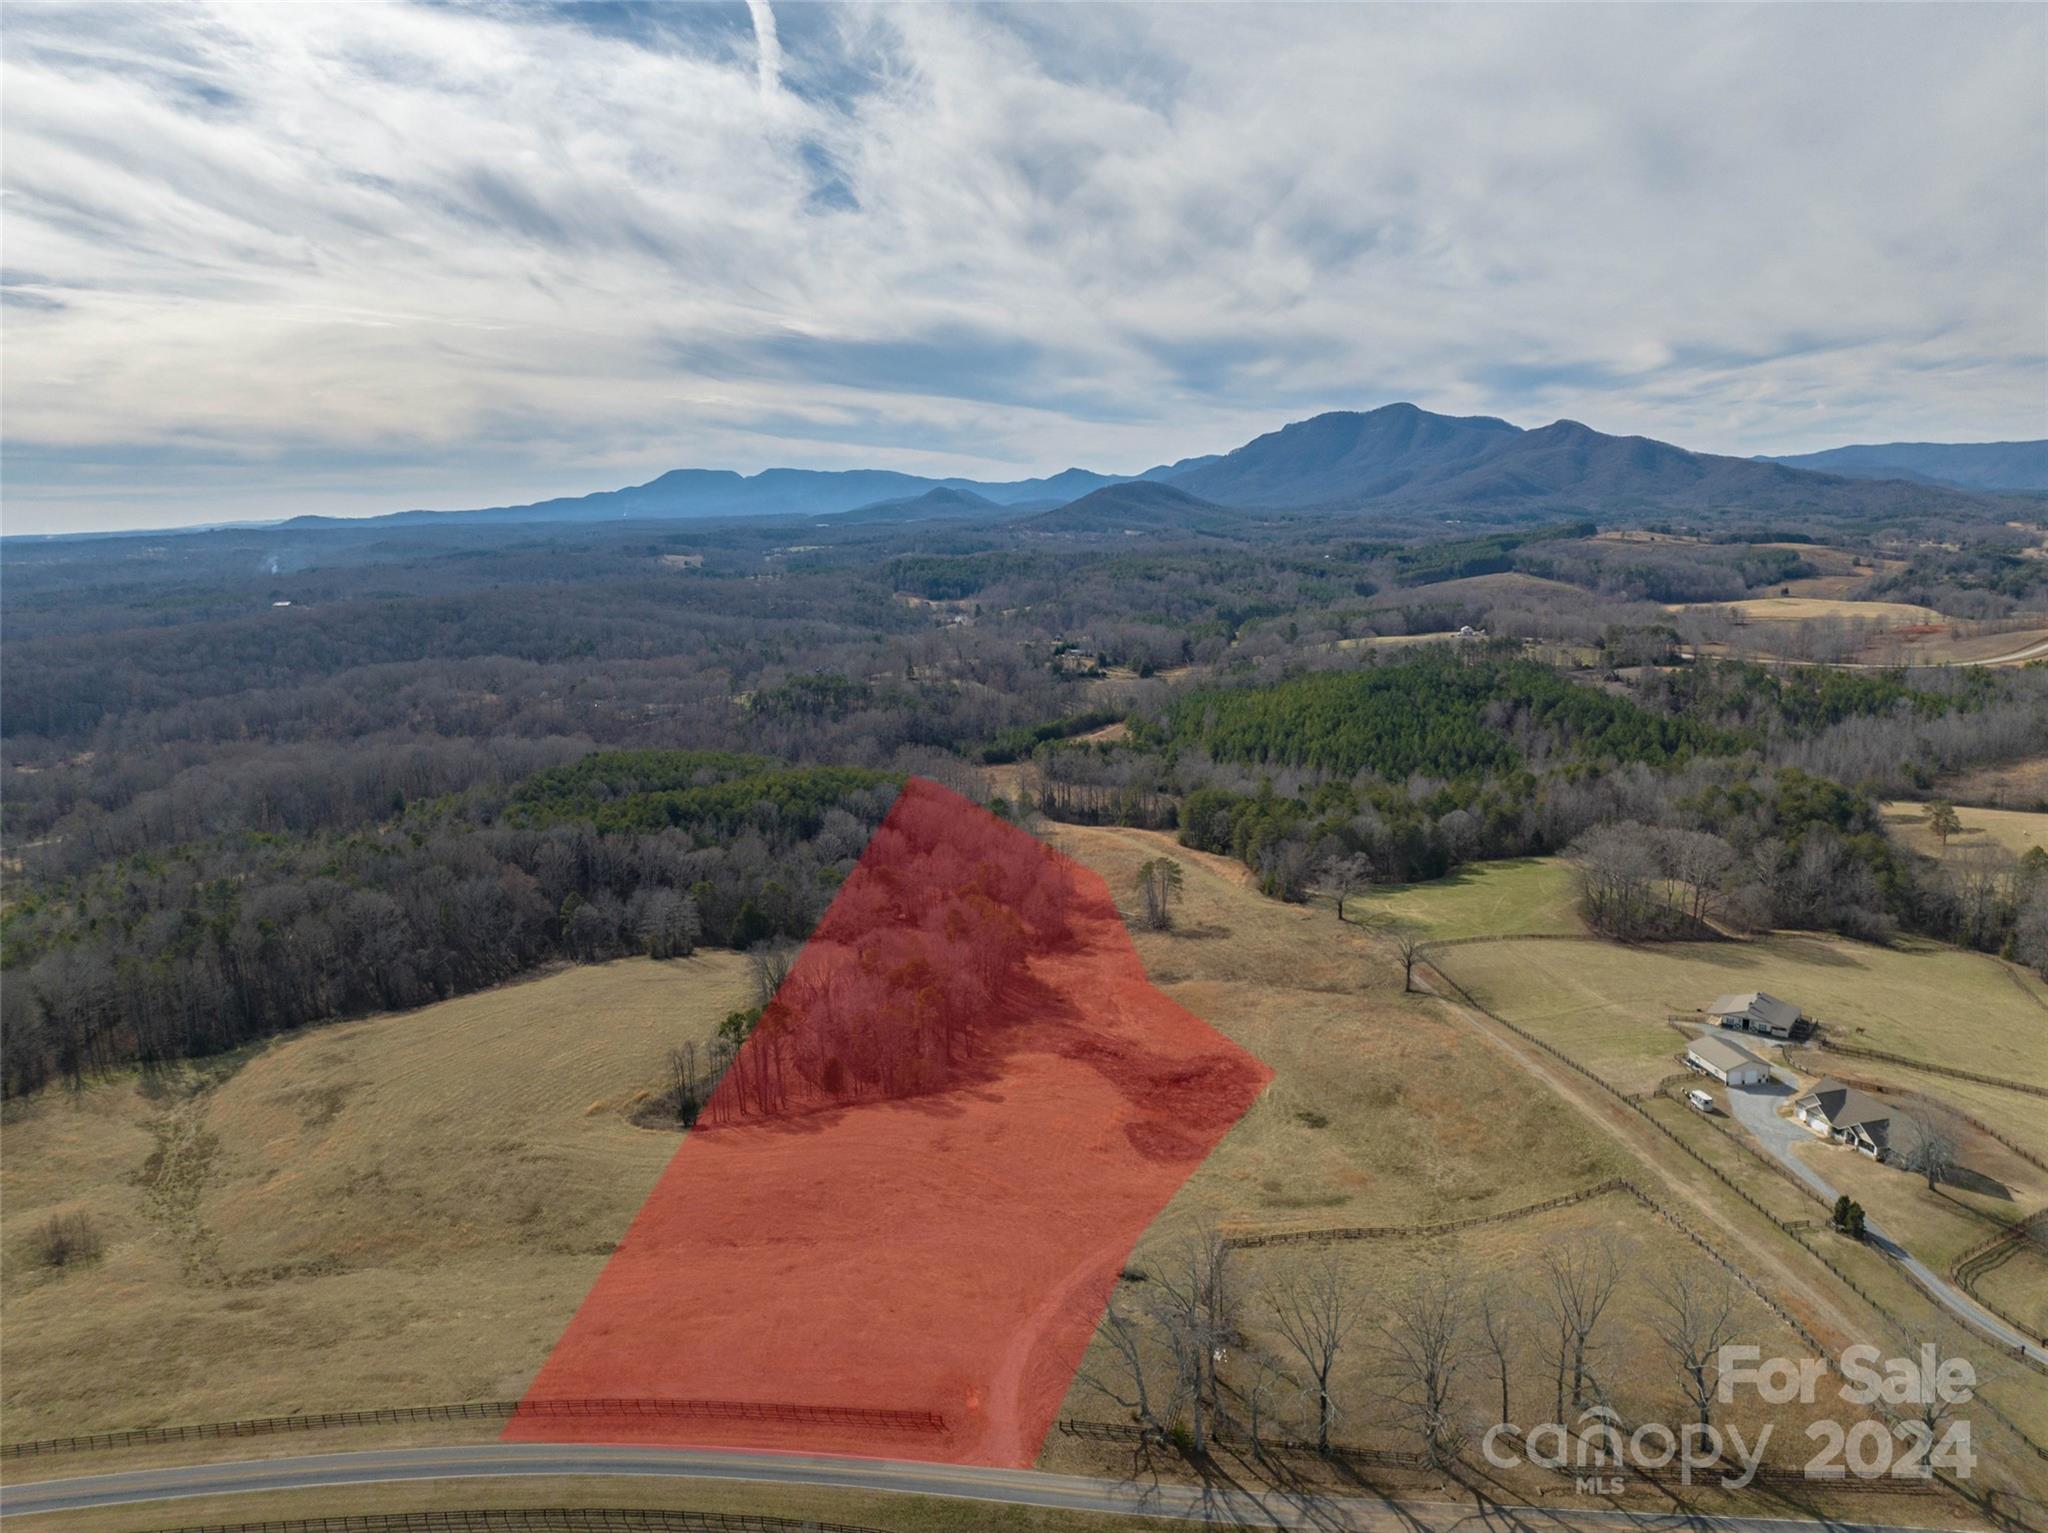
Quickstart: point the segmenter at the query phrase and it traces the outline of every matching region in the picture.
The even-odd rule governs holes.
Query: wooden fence
[[[943,1433],[945,1418],[934,1412],[845,1406],[693,1399],[589,1399],[468,1402],[262,1417],[231,1421],[134,1428],[2,1444],[0,1459],[207,1439],[254,1437],[371,1426],[483,1420],[538,1419],[659,1420],[670,1419],[852,1425],[917,1434]]]
[[[879,1529],[861,1525],[766,1515],[678,1509],[592,1508],[506,1508],[369,1514],[231,1524],[186,1526],[161,1533],[884,1533]]]
[[[1628,1106],[1772,1224],[1825,1265],[1901,1334],[1911,1334],[1910,1328],[1816,1248],[1803,1239],[1792,1223],[1778,1218],[1703,1155],[1619,1089],[1539,1036],[1491,1011],[1432,959],[1429,965],[1465,1005],[1545,1052]],[[1820,1356],[1830,1355],[1813,1334],[1739,1269],[1667,1211],[1659,1208],[1669,1222],[1691,1237],[1696,1245],[1741,1281],[1794,1329]],[[2037,1457],[2048,1461],[2048,1450],[1980,1393],[1978,1402]],[[2023,1350],[2003,1345],[1990,1337],[1980,1337],[1983,1344],[2035,1371],[2048,1371]],[[1988,1078],[1976,1077],[1998,1086],[2008,1083]],[[1659,1206],[1637,1191],[1637,1195],[1655,1207]],[[1913,1283],[1911,1272],[1900,1268]]]
[[[1885,1051],[1835,1042],[1822,1029],[1812,1040],[1825,1052],[1906,1066],[1929,1074],[1994,1086],[2048,1099],[2048,1087],[2007,1078],[1937,1064]]]
[[[1294,1439],[1261,1436],[1257,1443],[1234,1429],[1227,1428],[1210,1433],[1210,1441],[1225,1447],[1255,1448],[1257,1452],[1319,1457],[1348,1465],[1419,1470],[1430,1466],[1422,1453],[1367,1448],[1355,1445],[1333,1444],[1325,1455],[1314,1444]],[[1116,1442],[1134,1446],[1163,1445],[1157,1435],[1132,1423],[1110,1423],[1064,1418],[1057,1421],[1057,1428],[1062,1434],[1086,1440]]]
[[[1634,1190],[1625,1179],[1611,1178],[1588,1188],[1499,1212],[1433,1224],[1369,1226],[1339,1226],[1234,1232],[1226,1229],[1222,1236],[1224,1244],[1233,1249],[1250,1249],[1299,1244],[1323,1244],[1393,1238],[1429,1238],[1486,1225],[1512,1221],[1580,1203],[1613,1192]]]

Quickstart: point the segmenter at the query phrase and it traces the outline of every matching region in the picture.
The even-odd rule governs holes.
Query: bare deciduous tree
[[[669,1098],[678,1123],[685,1128],[693,1126],[715,1081],[708,1080],[700,1073],[697,1044],[693,1041],[687,1041],[668,1050]]]
[[[1328,1454],[1334,1410],[1331,1382],[1338,1355],[1358,1320],[1347,1300],[1342,1271],[1334,1253],[1325,1246],[1319,1260],[1283,1278],[1267,1290],[1266,1300],[1277,1330],[1306,1369],[1316,1404],[1317,1451]]]
[[[1278,1359],[1262,1351],[1249,1355],[1243,1371],[1246,1375],[1236,1391],[1245,1406],[1247,1430],[1255,1453],[1263,1450],[1267,1428],[1271,1423],[1275,1401],[1294,1391],[1295,1382]]]
[[[1426,1462],[1438,1468],[1455,1456],[1464,1441],[1454,1405],[1455,1382],[1470,1356],[1470,1306],[1456,1276],[1440,1272],[1418,1282],[1396,1303],[1390,1320],[1380,1327],[1385,1371],[1394,1382],[1389,1396],[1398,1404],[1411,1429],[1423,1440]]]
[[[1424,929],[1403,921],[1389,912],[1377,911],[1370,914],[1362,924],[1367,930],[1389,942],[1402,969],[1404,994],[1412,990],[1414,970],[1429,942]]]
[[[768,942],[755,945],[748,953],[749,969],[756,1008],[767,1008],[792,969],[798,950],[794,945],[786,942]]]
[[[1143,1318],[1124,1305],[1120,1295],[1113,1295],[1097,1328],[1097,1335],[1112,1356],[1112,1369],[1084,1368],[1079,1376],[1083,1383],[1131,1414],[1147,1438],[1164,1442],[1179,1408],[1178,1377],[1155,1360]]]
[[[1654,831],[1638,823],[1629,821],[1595,827],[1574,841],[1566,853],[1578,887],[1581,907],[1589,925],[1603,934],[1628,942],[1649,934],[1654,929],[1661,906],[1655,887],[1661,874],[1653,848]]]
[[[1569,1400],[1572,1410],[1581,1410],[1598,1398],[1596,1367],[1599,1324],[1621,1281],[1622,1267],[1612,1239],[1604,1235],[1593,1239],[1563,1241],[1547,1247],[1541,1258],[1555,1343],[1556,1420],[1563,1420],[1569,1379]]]
[[[1709,1426],[1719,1378],[1718,1354],[1735,1336],[1736,1287],[1723,1272],[1707,1272],[1695,1266],[1674,1266],[1652,1281],[1652,1307],[1649,1322],[1679,1373],[1681,1387],[1701,1426]]]
[[[1219,1406],[1218,1367],[1237,1337],[1240,1303],[1229,1246],[1214,1228],[1204,1225],[1187,1235],[1151,1279],[1151,1309],[1175,1366],[1177,1398],[1185,1403],[1189,1418],[1190,1445],[1197,1454],[1206,1452]]]
[[[1476,1341],[1490,1363],[1500,1394],[1499,1422],[1505,1424],[1512,1422],[1510,1390],[1512,1356],[1515,1349],[1515,1337],[1527,1315],[1526,1304],[1518,1293],[1504,1284],[1494,1283],[1481,1290],[1474,1305]]]
[[[1331,857],[1320,866],[1317,876],[1317,887],[1333,899],[1339,921],[1344,921],[1346,901],[1366,891],[1373,882],[1373,867],[1370,859],[1361,852]]]
[[[1910,1125],[1905,1132],[1906,1143],[1900,1160],[1904,1168],[1922,1177],[1929,1192],[1937,1191],[1943,1181],[1952,1179],[1959,1168],[1959,1134],[1955,1123],[1942,1112],[1922,1109],[1903,1121]]]
[[[1425,934],[1419,929],[1406,926],[1396,926],[1391,933],[1391,940],[1402,966],[1404,994],[1412,990],[1414,970],[1426,944]]]

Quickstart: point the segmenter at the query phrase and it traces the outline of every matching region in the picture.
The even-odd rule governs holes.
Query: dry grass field
[[[635,961],[575,970],[406,1014],[332,1026],[277,1042],[219,1081],[198,1073],[152,1084],[131,1076],[13,1106],[3,1130],[8,1234],[0,1276],[10,1323],[4,1431],[11,1438],[99,1427],[374,1404],[514,1396],[527,1384],[678,1141],[627,1121],[637,1096],[659,1083],[665,1049],[686,1037],[704,1038],[747,993],[743,960],[719,953],[669,965]],[[1180,1196],[1172,1215],[1264,1224],[1310,1220],[1429,1222],[1518,1205],[1617,1175],[1625,1158],[1429,1000],[1402,997],[1386,953],[1327,913],[1268,902],[1246,886],[1242,868],[1140,832],[1062,828],[1056,837],[1126,893],[1137,863],[1164,850],[1190,869],[1177,932],[1138,939],[1161,987],[1275,1066],[1280,1079]],[[106,1242],[101,1260],[52,1273],[33,1262],[26,1237],[52,1213],[85,1212]]]
[[[2038,1336],[2048,1336],[2048,1248],[2038,1241],[2022,1242],[2009,1256],[1982,1274],[1972,1286],[1978,1297]]]
[[[1905,625],[1945,623],[1945,615],[1934,609],[1916,604],[1881,601],[1863,601],[1811,595],[1753,597],[1721,602],[1672,604],[1668,609],[1674,612],[1718,607],[1730,610],[1746,623],[1795,623],[1824,619]]]
[[[1432,942],[1484,936],[1583,935],[1586,929],[1580,917],[1571,869],[1558,858],[1526,858],[1469,864],[1445,878],[1424,883],[1375,887],[1361,903],[1371,910],[1424,932]]]
[[[1887,831],[1897,841],[1913,851],[1929,857],[1955,858],[1988,852],[2015,859],[2034,849],[2048,849],[2048,812],[1968,806],[1958,806],[1956,812],[1963,829],[1949,838],[1945,849],[1927,825],[1929,806],[1921,803],[1893,802],[1880,805]]]
[[[581,969],[404,1015],[335,1026],[276,1043],[224,1078],[145,1084],[132,1077],[16,1106],[0,1131],[9,1235],[0,1272],[9,1330],[5,1436],[334,1406],[516,1395],[573,1312],[677,1141],[627,1121],[637,1096],[658,1083],[667,1046],[710,1031],[747,993],[744,960],[720,953],[669,965],[635,961]],[[1097,870],[1126,902],[1139,863],[1166,854],[1187,869],[1174,931],[1134,936],[1154,983],[1274,1068],[1274,1083],[1141,1240],[1133,1265],[1155,1263],[1199,1222],[1238,1229],[1433,1223],[1510,1209],[1639,1170],[1626,1152],[1435,1000],[1404,996],[1386,948],[1324,909],[1260,898],[1240,864],[1183,849],[1159,832],[1056,826],[1053,843]],[[1439,1240],[1383,1240],[1340,1248],[1369,1329],[1423,1267],[1526,1278],[1546,1244],[1605,1233],[1625,1253],[1630,1273],[1604,1360],[1624,1414],[1670,1413],[1677,1391],[1646,1329],[1652,1275],[1690,1258],[1690,1244],[1630,1199],[1613,1196]],[[1820,988],[1727,965],[1785,964],[1793,974],[1854,972],[1853,955],[1803,951],[1799,938],[1741,947],[1631,952],[1592,942],[1498,941],[1452,949],[1459,962],[1495,962],[1509,992],[1567,992],[1531,962],[1602,970],[1598,1007],[1609,1021],[1645,1021],[1666,1053],[1679,1039],[1637,1003],[1671,989],[1674,1009],[1728,988],[1777,988],[1828,1014]],[[1558,866],[1531,860],[1380,896],[1445,935],[1540,929],[1570,918]],[[51,1212],[87,1211],[107,1238],[101,1261],[54,1274],[32,1265],[20,1237]],[[1358,1344],[1340,1376],[1347,1436],[1399,1442],[1373,1346]],[[1765,1309],[1744,1300],[1744,1332],[1769,1350],[1795,1346]],[[1251,1290],[1277,1274],[1295,1246],[1241,1253]],[[1104,1419],[1115,1410],[1078,1381],[1063,1410]],[[1076,1445],[1054,1437],[1047,1464],[1080,1469]],[[1537,1392],[1534,1354],[1518,1364],[1518,1393]],[[1475,1370],[1468,1407],[1482,1413],[1492,1389]],[[1994,965],[2007,1005],[2033,1005]],[[1548,1402],[1516,1402],[1532,1420]]]
[[[1976,768],[1943,781],[1939,789],[1954,803],[2037,811],[2048,810],[2048,753],[2009,763]]]
[[[6,1435],[9,1439],[112,1426],[518,1394],[565,1325],[679,1140],[627,1121],[637,1093],[659,1085],[666,1048],[686,1038],[704,1039],[748,994],[744,959],[724,953],[669,963],[630,961],[571,971],[398,1015],[336,1025],[275,1043],[220,1083],[191,1090],[204,1076],[155,1085],[128,1077],[11,1106],[0,1136],[7,1220],[0,1288],[7,1306]],[[30,1260],[29,1237],[51,1214],[76,1211],[91,1218],[106,1244],[100,1261],[52,1273]]]
[[[1273,1068],[1276,1080],[1170,1206],[1162,1226],[1197,1217],[1245,1225],[1440,1221],[1510,1207],[1591,1184],[1625,1169],[1619,1153],[1584,1127],[1566,1105],[1530,1085],[1486,1042],[1422,996],[1404,997],[1387,951],[1325,909],[1285,905],[1258,895],[1241,864],[1183,849],[1162,832],[1058,826],[1053,843],[1101,873],[1120,899],[1128,899],[1138,864],[1163,853],[1184,864],[1186,891],[1173,932],[1133,934],[1154,984]]]
[[[1728,1117],[1727,1088],[1705,1078],[1692,1077],[1686,1084],[1689,1089],[1707,1088],[1717,1100],[1721,1111],[1712,1121],[1673,1095],[1678,1088],[1647,1098],[1642,1105],[1647,1115],[1721,1171],[1779,1220],[1789,1222],[1813,1219],[1825,1213],[1820,1203],[1802,1192],[1789,1176],[1744,1148],[1749,1141],[1745,1131]]]
[[[1291,907],[1258,897],[1238,865],[1183,850],[1159,833],[1057,826],[1054,843],[1099,870],[1121,894],[1141,860],[1165,853],[1184,863],[1187,893],[1174,933],[1135,935],[1149,971],[1165,991],[1273,1066],[1275,1082],[1140,1242],[1130,1266],[1159,1265],[1204,1224],[1229,1232],[1445,1222],[1473,1213],[1504,1211],[1636,1170],[1630,1158],[1433,1000],[1403,997],[1385,958],[1324,908]],[[1517,1275],[1507,1286],[1533,1302],[1533,1264],[1551,1242],[1610,1237],[1632,1273],[1609,1342],[1610,1383],[1625,1414],[1673,1410],[1676,1385],[1658,1370],[1647,1326],[1652,1276],[1693,1259],[1691,1244],[1630,1198],[1615,1196],[1446,1237],[1373,1240],[1336,1245],[1363,1322],[1338,1376],[1343,1438],[1391,1444],[1407,1441],[1384,1400],[1383,1343],[1376,1331],[1408,1284],[1425,1270]],[[1486,877],[1401,891],[1444,922],[1471,926],[1504,909],[1542,910],[1556,888],[1544,863],[1501,868],[1522,898],[1475,897]],[[1263,1286],[1317,1258],[1321,1247],[1297,1244],[1242,1251],[1235,1258],[1250,1302],[1249,1332],[1265,1351],[1276,1346],[1255,1297]],[[1062,1413],[1115,1420],[1118,1409],[1086,1380],[1114,1369],[1107,1349],[1097,1341]],[[1517,1409],[1532,1421],[1549,1406],[1532,1398],[1543,1370],[1531,1324],[1515,1364]],[[1765,1347],[1797,1346],[1766,1309],[1744,1300],[1744,1330]],[[1495,1391],[1475,1368],[1466,1405],[1479,1418]],[[1064,1468],[1071,1450],[1054,1439],[1046,1463]]]
[[[1505,941],[1461,946],[1438,954],[1441,967],[1497,1013],[1528,1028],[1626,1091],[1643,1089],[1669,1070],[1678,1039],[1664,1018],[1704,1006],[1723,993],[1764,990],[1791,1001],[1822,1021],[1837,1040],[1958,1068],[2048,1085],[2048,986],[2013,965],[1922,940],[1882,948],[1831,936],[1779,934],[1752,942],[1621,945],[1604,942]]]

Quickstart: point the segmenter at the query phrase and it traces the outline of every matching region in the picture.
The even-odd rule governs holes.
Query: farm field
[[[1464,945],[1438,954],[1439,967],[1498,1014],[1533,1031],[1624,1090],[1644,1090],[1669,1070],[1680,1041],[1664,1018],[1703,1007],[1722,993],[1764,990],[1791,1001],[1822,1021],[1836,1040],[1958,1068],[2048,1085],[2048,985],[2003,962],[1921,940],[1885,948],[1833,937],[1779,934],[1751,942],[1656,944],[1627,947],[1605,942],[1508,941]]]
[[[19,1237],[4,1248],[10,1346],[5,1398],[9,1436],[387,1403],[515,1397],[526,1388],[679,1143],[673,1134],[633,1126],[628,1115],[661,1080],[667,1047],[706,1038],[749,993],[744,959],[717,953],[665,964],[636,960],[574,970],[409,1013],[329,1026],[277,1042],[213,1085],[197,1074],[150,1085],[130,1076],[13,1106],[2,1131],[10,1230],[31,1231],[54,1212],[86,1212],[105,1238],[104,1259],[54,1273],[36,1267]],[[1625,1159],[1424,998],[1403,998],[1385,952],[1326,914],[1266,901],[1241,884],[1242,869],[1142,833],[1061,828],[1057,836],[1126,892],[1136,863],[1166,850],[1190,867],[1177,933],[1139,938],[1149,969],[1169,994],[1275,1066],[1282,1076],[1177,1199],[1165,1222],[1187,1215],[1263,1223],[1310,1218],[1441,1220],[1518,1205],[1617,1175]],[[189,1332],[213,1339],[205,1350],[155,1347],[150,1338]]]
[[[2027,659],[2043,659],[2043,646],[2048,646],[2048,627],[2018,629],[1956,622],[1931,633],[1894,632],[1875,636],[1860,657],[1862,663],[1889,666],[1964,665],[1993,665],[2022,663]]]
[[[1959,806],[1965,804],[2034,811],[2048,810],[2048,753],[2003,765],[1980,767],[1944,780],[1940,785],[1940,791]]]
[[[1398,972],[1383,947],[1323,909],[1287,905],[1258,895],[1240,864],[1181,848],[1166,833],[1062,825],[1053,828],[1054,845],[1092,867],[1125,899],[1138,864],[1162,853],[1182,861],[1186,892],[1171,933],[1132,933],[1154,985],[1272,1068],[1274,1082],[1171,1203],[1151,1236],[1196,1218],[1248,1225],[1439,1221],[1515,1207],[1625,1173],[1625,1158],[1581,1124],[1566,1105],[1530,1088],[1509,1062],[1423,996],[1402,996]]]
[[[1971,1286],[1976,1296],[2036,1335],[2048,1335],[2048,1248],[2037,1240],[2022,1243],[2008,1255],[1980,1275]]]
[[[702,1042],[750,994],[744,958],[724,953],[662,963],[636,959],[561,973],[405,1013],[331,1026],[274,1043],[214,1086],[201,1074],[156,1085],[129,1074],[71,1096],[55,1090],[11,1107],[0,1135],[9,1235],[0,1282],[8,1313],[7,1436],[23,1438],[97,1428],[384,1404],[517,1396],[568,1321],[679,1141],[674,1133],[634,1127],[628,1114],[661,1079],[666,1048],[689,1037]],[[30,1262],[26,1236],[56,1212],[87,1213],[105,1240],[102,1260],[52,1273]],[[203,1346],[163,1346],[167,1335],[203,1339]]]
[[[1787,623],[1831,619],[1899,625],[1920,625],[1946,622],[1944,615],[1933,608],[1910,603],[1852,600],[1825,596],[1797,595],[1742,598],[1729,601],[1669,604],[1668,610],[1675,612],[1716,608],[1729,609],[1749,623]]]
[[[1432,942],[1487,936],[1583,935],[1586,929],[1576,910],[1576,893],[1570,868],[1558,858],[1525,858],[1467,864],[1443,879],[1417,884],[1376,886],[1360,903],[1425,933]]]
[[[1989,850],[2016,858],[2033,849],[2048,849],[2048,812],[1960,805],[1955,809],[1963,829],[1950,837],[1945,851],[1927,824],[1929,805],[1900,801],[1880,805],[1886,827],[1893,838],[1917,853],[1931,857],[1951,857]]]

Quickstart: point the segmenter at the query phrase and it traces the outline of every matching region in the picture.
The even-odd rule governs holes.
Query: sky
[[[2048,437],[2048,6],[1102,5],[845,7],[810,4],[9,4],[0,37],[0,529],[26,533],[513,503],[640,482],[672,467],[867,466],[1006,479],[1078,465],[1119,473],[1231,446],[1314,412],[1402,401],[1535,426],[1563,417],[1717,452],[1794,452],[1857,441]]]

